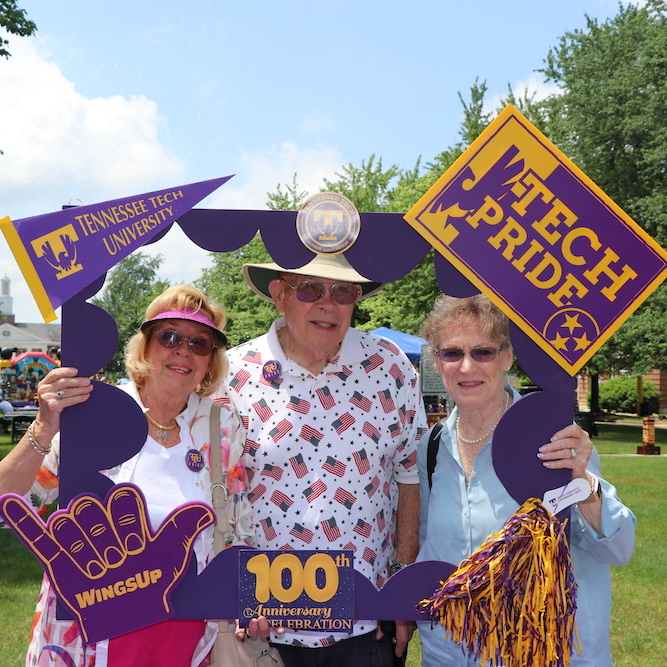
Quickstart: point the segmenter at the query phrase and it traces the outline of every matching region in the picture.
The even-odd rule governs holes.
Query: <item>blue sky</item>
[[[236,176],[200,205],[212,208],[265,208],[266,194],[297,176],[300,189],[314,193],[346,163],[357,165],[374,153],[385,165],[412,168],[420,155],[424,163],[457,141],[462,114],[458,93],[465,95],[476,78],[487,81],[490,108],[511,87],[519,93],[526,85],[542,94],[549,91],[538,72],[548,52],[565,32],[585,28],[585,15],[602,21],[618,13],[617,0],[472,0],[468,2],[445,0],[264,0],[234,3],[211,0],[94,3],[77,0],[18,0],[39,29],[34,38],[9,37],[11,58],[0,62],[0,216],[16,219],[55,211],[72,200],[88,204],[231,174]],[[207,254],[190,245],[186,251],[179,230],[173,230],[150,250],[166,256],[162,275],[173,282],[193,281],[208,262]],[[0,273],[11,277],[16,321],[40,321],[40,316],[3,237],[0,241]]]

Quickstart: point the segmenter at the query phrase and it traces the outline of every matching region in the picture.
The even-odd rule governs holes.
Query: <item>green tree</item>
[[[371,155],[368,160],[362,160],[360,169],[350,164],[342,168],[342,173],[336,173],[338,179],[333,181],[324,178],[325,186],[324,190],[338,193],[344,195],[353,202],[359,211],[366,212],[386,211],[388,206],[388,198],[392,182],[401,172],[395,164],[383,171],[382,158],[376,159],[375,155]]]
[[[587,17],[586,29],[566,33],[548,54],[544,75],[558,85],[561,91],[546,100],[543,107],[548,135],[580,168],[662,245],[667,242],[667,3],[663,0],[648,0],[644,7],[620,6],[616,16],[602,23]],[[667,351],[664,341],[667,301],[662,292],[640,308],[599,351],[588,364],[593,390],[591,409],[599,412],[597,385],[599,374],[608,375],[623,369],[640,374],[650,368],[667,368]]]
[[[284,192],[282,187],[279,183],[275,192],[267,194],[267,205],[270,210],[297,210],[301,205],[308,195],[308,191],[303,191],[299,192],[299,187],[297,181],[297,175],[294,173],[291,186],[286,184]]]
[[[35,33],[37,28],[35,23],[27,19],[25,10],[18,8],[16,0],[0,0],[0,27],[4,28],[9,33],[20,36],[29,36]],[[11,55],[6,47],[9,45],[9,41],[0,37],[0,55],[8,59]]]
[[[435,277],[432,249],[427,255],[408,275],[393,283],[389,284],[376,295],[358,304],[356,327],[368,331],[384,326],[403,332],[416,334],[422,322],[433,307],[435,299],[441,292]]]
[[[419,174],[420,166],[419,160],[411,171],[401,171],[395,164],[384,170],[381,160],[372,155],[366,160],[362,160],[361,167],[356,167],[350,164],[343,168],[336,181],[325,180],[325,190],[336,192],[348,197],[360,212],[405,212],[411,207],[437,178]],[[411,333],[417,330],[421,321],[429,311],[439,290],[434,273],[432,253],[407,276],[387,286],[377,295],[359,303],[355,309],[354,324],[358,329],[369,330],[384,326]]]
[[[135,334],[144,320],[145,311],[150,302],[168,287],[170,283],[157,279],[157,273],[163,261],[162,255],[152,257],[142,252],[135,252],[118,263],[110,272],[102,292],[99,297],[92,298],[91,302],[107,311],[115,318],[119,331],[119,346],[113,358],[105,367],[107,376],[116,377],[125,375],[124,356],[125,347],[131,336]]]
[[[246,263],[263,263],[272,261],[259,233],[246,245],[235,251],[223,253],[210,253],[211,266],[203,270],[202,275],[195,283],[208,297],[224,307],[228,317],[228,321],[225,330],[231,347],[266,333],[277,316],[276,308],[250,290],[243,277],[242,266]]]
[[[661,285],[634,314],[628,319],[592,359],[589,365],[591,371],[600,374],[611,375],[626,371],[635,376],[642,375],[655,368],[665,368],[667,360],[667,298],[667,285]]]
[[[549,135],[577,165],[662,245],[667,241],[667,3],[663,0],[648,0],[645,6],[619,6],[619,14],[603,23],[587,17],[586,29],[567,33],[560,39],[559,46],[548,51],[544,75],[560,87],[560,93],[550,97],[545,104]]]
[[[433,250],[406,276],[388,285],[377,295],[360,303],[358,307],[357,327],[368,331],[383,326],[408,333],[416,334],[421,324],[432,308],[435,300],[442,291],[435,275]],[[439,153],[431,162],[427,163],[425,172],[420,175],[420,159],[412,170],[398,172],[396,185],[389,191],[383,194],[384,210],[395,212],[407,212],[454,163],[468,146],[486,126],[490,119],[490,114],[484,111],[484,99],[487,88],[485,82],[476,81],[471,87],[469,101],[458,95],[464,110],[464,117],[459,131],[460,141]]]

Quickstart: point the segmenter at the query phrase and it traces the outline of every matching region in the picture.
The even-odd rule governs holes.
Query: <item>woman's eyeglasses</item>
[[[169,349],[178,348],[183,342],[187,342],[190,349],[194,354],[201,356],[206,356],[210,354],[219,347],[209,338],[202,336],[196,336],[189,338],[182,336],[179,332],[169,329],[161,329],[154,332],[157,342],[163,347]]]
[[[478,347],[467,352],[475,362],[488,362],[492,361],[497,357],[501,350],[493,347]],[[436,351],[436,355],[445,362],[452,363],[462,360],[466,353],[466,351],[456,348],[444,348]]]
[[[302,302],[309,303],[313,303],[323,298],[326,292],[329,291],[332,297],[338,304],[345,305],[349,305],[358,301],[361,296],[361,289],[358,285],[350,283],[338,283],[328,286],[321,283],[308,280],[302,280],[297,285],[293,285],[283,278],[279,278],[295,291],[297,299]]]

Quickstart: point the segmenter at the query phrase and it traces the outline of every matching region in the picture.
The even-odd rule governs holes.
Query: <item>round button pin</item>
[[[280,377],[282,370],[281,364],[276,360],[271,360],[266,362],[263,366],[262,371],[262,375],[265,381],[270,382],[276,380]]]
[[[203,469],[204,465],[204,460],[203,456],[200,451],[195,449],[191,449],[187,451],[185,458],[188,469],[194,472],[198,472]]]

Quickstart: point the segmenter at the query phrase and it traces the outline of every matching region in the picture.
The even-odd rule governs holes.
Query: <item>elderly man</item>
[[[318,255],[304,267],[287,271],[275,264],[244,265],[245,279],[256,293],[273,302],[283,316],[275,322],[267,334],[229,351],[231,368],[227,391],[247,427],[246,458],[258,548],[267,549],[353,550],[355,567],[378,587],[404,565],[412,563],[417,555],[419,498],[416,447],[427,426],[416,373],[406,356],[391,342],[376,335],[359,331],[350,327],[355,302],[379,291],[384,285],[364,279],[341,255]],[[356,620],[352,635],[323,632],[288,631],[275,639],[286,666],[381,667],[403,663],[397,656],[403,655],[414,628],[412,623],[397,621],[395,638],[383,633],[375,620]]]

